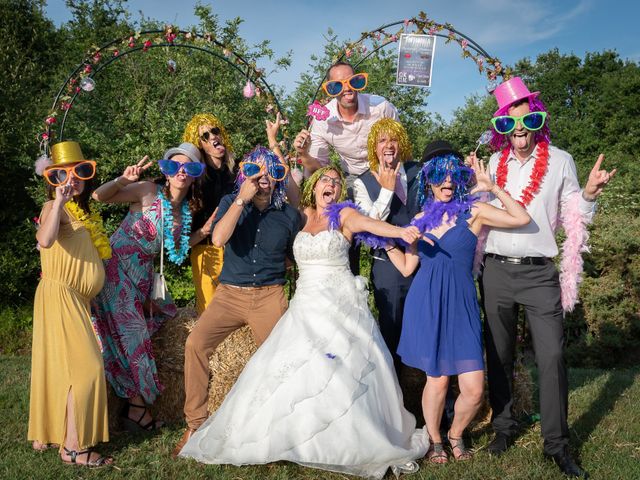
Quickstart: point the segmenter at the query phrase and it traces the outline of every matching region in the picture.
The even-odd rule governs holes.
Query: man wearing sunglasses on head
[[[396,108],[383,97],[361,93],[366,87],[368,78],[366,73],[357,73],[349,63],[338,62],[329,69],[323,89],[332,99],[327,105],[331,116],[325,121],[313,121],[310,131],[302,130],[294,141],[294,146],[307,171],[311,172],[329,164],[329,147],[333,147],[341,159],[341,166],[346,175],[348,190],[351,190],[355,178],[369,169],[367,150],[367,138],[372,125],[381,118],[391,118],[397,120],[398,116]]]
[[[481,284],[481,289],[485,318],[485,340],[489,393],[495,437],[488,447],[489,454],[500,455],[512,444],[518,427],[513,414],[513,369],[519,305],[523,305],[531,334],[538,368],[541,423],[545,455],[552,458],[563,473],[575,477],[587,478],[588,474],[575,463],[569,451],[567,371],[563,356],[564,331],[563,326],[563,310],[571,310],[575,301],[567,298],[567,291],[577,291],[578,273],[571,267],[566,271],[563,266],[580,264],[580,245],[586,241],[585,225],[592,220],[595,201],[614,174],[600,169],[604,156],[599,156],[583,189],[579,188],[575,163],[569,154],[549,144],[551,134],[546,122],[549,116],[537,92],[531,93],[519,77],[515,77],[498,86],[494,93],[500,108],[494,113],[492,146],[499,151],[490,158],[490,172],[498,187],[507,191],[526,208],[532,220],[527,226],[507,230],[491,228],[487,238]],[[562,292],[557,270],[552,259],[559,253],[554,232],[561,222],[570,243],[578,247],[573,249],[563,248]],[[500,201],[494,198],[492,205],[501,207]],[[473,152],[468,160],[476,160]]]
[[[264,341],[287,308],[288,303],[284,292],[286,261],[293,259],[293,241],[301,226],[301,218],[298,210],[286,203],[286,188],[290,171],[283,159],[264,147],[258,147],[242,159],[236,183],[236,192],[222,198],[215,217],[212,239],[214,246],[224,249],[224,259],[219,285],[212,300],[201,315],[186,341],[185,350],[185,413],[187,428],[173,452],[175,458],[191,436],[208,417],[209,358],[226,337],[242,326],[249,325],[258,346]],[[277,129],[274,124],[267,122],[269,137]]]

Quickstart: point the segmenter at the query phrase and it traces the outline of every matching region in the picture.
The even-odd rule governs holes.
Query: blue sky
[[[304,0],[223,0],[203,3],[210,4],[222,20],[239,16],[245,20],[239,31],[250,44],[269,39],[277,56],[293,49],[293,66],[286,71],[271,75],[268,79],[270,83],[282,86],[289,92],[294,90],[301,73],[307,69],[312,53],[322,53],[328,26],[332,28],[340,40],[357,39],[362,31],[369,31],[386,23],[415,16],[421,9],[438,22],[449,22],[459,31],[471,37],[491,54],[510,64],[523,57],[535,58],[538,54],[557,47],[561,53],[574,53],[582,57],[587,52],[614,49],[624,58],[640,62],[640,45],[637,22],[640,17],[640,2],[633,0],[427,0],[340,0],[336,1]],[[459,45],[446,45],[438,38],[433,69],[432,86],[427,109],[441,114],[449,120],[454,109],[463,105],[466,96],[485,92],[486,82],[471,60],[461,58]],[[197,0],[130,0],[127,4],[134,20],[140,18],[140,10],[145,16],[183,27],[198,23],[192,12]],[[48,0],[47,13],[57,25],[71,18],[63,0]]]

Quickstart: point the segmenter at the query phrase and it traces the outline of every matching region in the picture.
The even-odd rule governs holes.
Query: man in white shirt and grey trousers
[[[517,430],[517,423],[513,416],[513,370],[519,304],[524,307],[533,343],[539,378],[541,424],[545,455],[553,459],[563,473],[575,477],[587,478],[588,474],[574,461],[569,451],[568,406],[568,384],[564,353],[563,309],[572,309],[575,298],[567,300],[552,258],[559,254],[555,238],[555,229],[562,220],[573,218],[562,222],[568,237],[585,241],[584,228],[592,219],[596,199],[615,173],[600,169],[604,156],[600,155],[591,172],[584,189],[580,190],[574,161],[568,153],[550,145],[546,109],[538,97],[539,92],[531,93],[519,77],[515,77],[498,86],[494,93],[500,109],[494,113],[492,146],[499,150],[490,158],[490,171],[496,183],[524,205],[533,220],[526,226],[509,230],[491,229],[487,236],[481,285],[485,315],[485,338],[489,391],[495,437],[488,447],[489,454],[500,455],[512,444]],[[562,284],[577,290],[577,279],[581,272],[563,272]],[[580,249],[573,248],[573,255],[579,257]],[[499,200],[493,199],[492,204],[500,206]]]

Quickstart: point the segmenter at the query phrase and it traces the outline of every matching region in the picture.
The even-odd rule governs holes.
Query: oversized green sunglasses
[[[494,117],[491,121],[496,131],[500,134],[509,134],[515,129],[518,121],[528,130],[533,131],[537,131],[543,127],[546,119],[547,112],[531,112],[521,116],[516,117],[507,115]]]

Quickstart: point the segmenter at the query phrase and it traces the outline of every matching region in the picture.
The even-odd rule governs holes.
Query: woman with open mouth
[[[455,414],[447,438],[453,457],[457,460],[468,460],[472,455],[463,442],[463,432],[479,408],[482,400],[484,380],[484,368],[480,313],[472,270],[478,237],[483,227],[514,228],[529,223],[530,217],[522,206],[491,181],[483,164],[473,157],[472,169],[463,165],[461,155],[451,150],[441,152],[426,163],[420,174],[419,201],[424,207],[411,223],[419,228],[423,236],[403,253],[391,245],[387,250],[390,259],[404,275],[411,275],[419,267],[406,299],[401,336],[398,351],[404,364],[425,371],[427,379],[422,398],[423,411],[431,446],[427,455],[429,462],[439,464],[446,463],[448,459],[440,433],[440,425],[450,376],[457,375],[460,392],[454,407]],[[504,210],[479,201],[472,193],[490,191],[503,202]]]
[[[415,419],[403,406],[402,397],[391,356],[368,306],[368,295],[364,278],[353,276],[349,268],[348,251],[352,241],[366,238],[366,231],[384,237],[399,238],[410,244],[419,236],[417,227],[399,227],[363,216],[351,202],[338,203],[346,194],[344,177],[334,166],[318,169],[306,183],[301,202],[305,226],[296,237],[293,248],[300,275],[289,308],[248,363],[222,405],[189,439],[180,454],[205,463],[242,465],[267,463],[284,460],[315,468],[376,479],[382,478],[390,467],[396,475],[418,471],[415,460],[424,457],[428,446],[425,431],[415,429]]]

